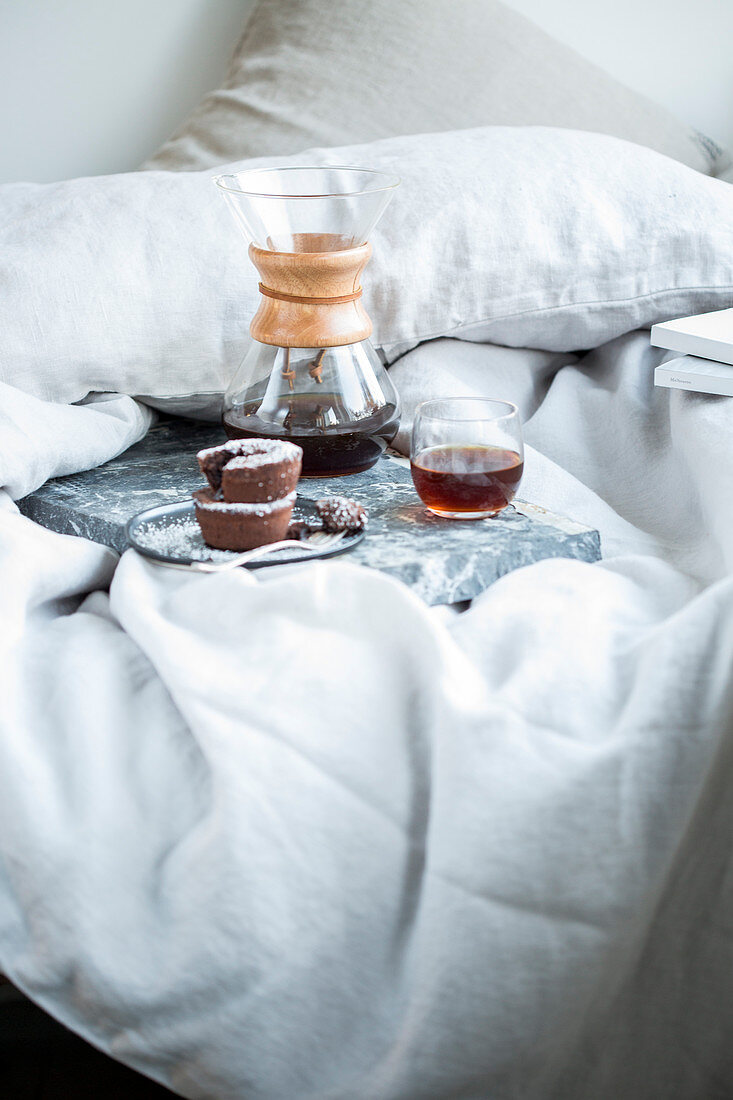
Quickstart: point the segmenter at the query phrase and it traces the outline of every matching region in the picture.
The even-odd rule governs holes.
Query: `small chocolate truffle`
[[[356,501],[340,496],[334,496],[316,501],[316,507],[326,530],[330,532],[339,532],[343,531],[349,533],[364,530],[368,522],[368,511]]]

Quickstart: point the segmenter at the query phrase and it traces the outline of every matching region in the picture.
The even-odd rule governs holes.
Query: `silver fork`
[[[158,562],[156,563],[173,568],[210,573],[223,572],[241,566],[252,560],[258,560],[265,555],[281,549],[304,550],[309,552],[322,551],[330,548],[336,545],[344,539],[346,532],[332,533],[318,532],[301,541],[290,539],[264,545],[238,554],[234,557],[219,562],[207,561],[193,561],[188,565],[176,563]],[[287,565],[287,559],[282,563]]]

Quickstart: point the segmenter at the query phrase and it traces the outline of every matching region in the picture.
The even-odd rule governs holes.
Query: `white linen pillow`
[[[365,304],[375,323],[375,342],[392,351],[441,335],[554,351],[581,350],[662,319],[733,305],[733,189],[645,148],[601,135],[542,128],[493,128],[389,139],[369,145],[308,152],[297,160],[312,164],[360,164],[399,173],[404,181],[373,236],[374,256],[365,275]],[[114,391],[148,397],[192,413],[224,389],[244,350],[247,329],[258,299],[257,274],[247,258],[246,245],[207,173],[149,172],[41,185],[15,184],[0,188],[0,380],[49,400],[77,401],[91,391]],[[273,158],[245,165],[283,162]]]
[[[342,0],[260,0],[251,14],[222,87],[206,96],[185,124],[144,167],[174,170],[194,170],[248,157],[291,154],[316,145],[334,146],[411,133],[435,132],[491,125],[545,125],[605,133],[649,147],[713,175],[724,154],[713,141],[676,119],[658,105],[626,87],[512,9],[495,0]]]

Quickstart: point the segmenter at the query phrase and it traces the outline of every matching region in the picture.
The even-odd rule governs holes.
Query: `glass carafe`
[[[371,252],[367,237],[386,207],[399,180],[383,173],[353,168],[288,168],[257,170],[218,177],[216,181],[250,243],[249,255],[261,275],[259,308],[251,323],[251,344],[224,398],[223,424],[229,437],[273,437],[291,440],[302,447],[304,476],[350,474],[372,467],[399,429],[399,397],[369,339],[372,325],[361,304],[360,277]]]

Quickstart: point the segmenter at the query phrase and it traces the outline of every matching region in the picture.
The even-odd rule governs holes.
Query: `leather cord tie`
[[[331,297],[313,297],[293,295],[271,289],[260,282],[258,285],[260,293],[265,296],[277,300],[301,304],[326,305],[342,304],[354,301],[362,296],[362,288],[360,287],[351,294]]]

